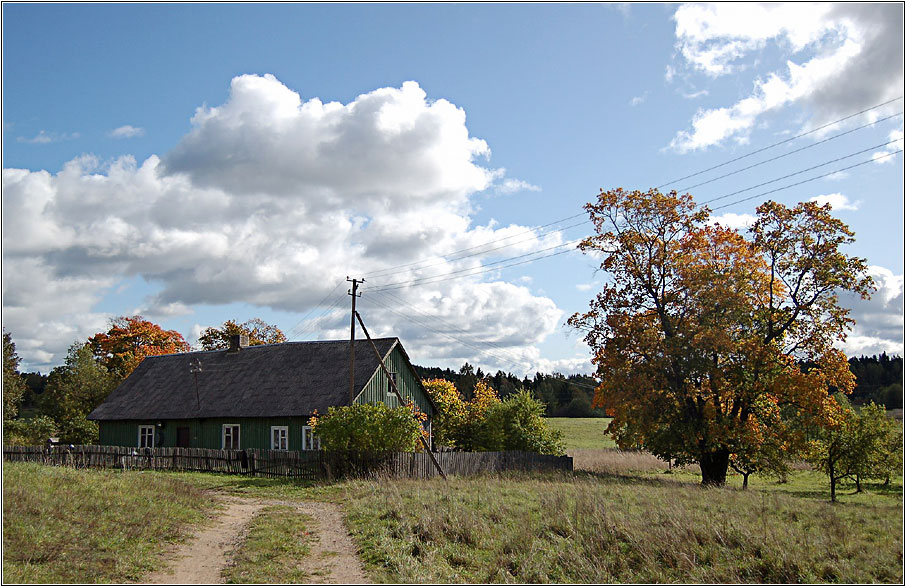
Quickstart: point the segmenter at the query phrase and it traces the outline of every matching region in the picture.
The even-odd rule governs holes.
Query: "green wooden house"
[[[247,346],[246,337],[235,337],[229,350],[192,352],[148,357],[87,417],[99,423],[99,444],[123,446],[192,447],[219,449],[259,448],[284,450],[313,450],[319,448],[318,439],[312,436],[308,421],[314,413],[325,414],[330,407],[350,404],[349,341],[290,342],[270,345]],[[392,407],[400,404],[368,340],[355,341],[354,403],[383,403]],[[435,409],[398,338],[381,338],[373,340],[403,397],[412,400],[428,417],[428,433]]]

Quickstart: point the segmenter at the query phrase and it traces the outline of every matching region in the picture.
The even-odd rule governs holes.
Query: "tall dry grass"
[[[833,506],[824,502],[775,493],[702,488],[695,485],[636,478],[551,476],[543,479],[513,476],[498,478],[453,479],[448,483],[404,480],[350,484],[347,505],[349,523],[376,580],[400,583],[520,582],[529,583],[685,583],[902,582],[903,526],[898,504]]]

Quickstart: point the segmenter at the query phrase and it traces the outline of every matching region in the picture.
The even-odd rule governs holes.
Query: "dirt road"
[[[244,540],[249,524],[256,514],[266,505],[288,505],[297,508],[314,520],[311,531],[316,537],[311,544],[311,554],[299,564],[312,575],[311,583],[340,584],[364,584],[369,583],[342,518],[342,512],[336,504],[317,502],[289,502],[239,498],[232,496],[221,496],[226,508],[218,514],[214,523],[203,529],[194,537],[176,548],[167,558],[171,561],[169,570],[165,572],[154,572],[141,582],[151,584],[214,584],[222,582],[221,572],[229,563],[228,554]]]

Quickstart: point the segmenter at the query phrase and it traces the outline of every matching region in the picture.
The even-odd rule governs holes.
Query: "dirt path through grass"
[[[336,504],[317,502],[299,502],[237,498],[233,496],[221,496],[227,508],[219,514],[214,524],[201,530],[196,536],[185,543],[176,547],[169,557],[172,561],[169,571],[159,571],[148,576],[143,582],[150,584],[214,584],[223,582],[221,571],[229,564],[228,553],[244,541],[249,524],[257,513],[266,505],[286,505],[294,507],[314,519],[315,525],[310,531],[315,535],[311,545],[311,555],[299,563],[312,577],[311,583],[360,584],[369,583],[352,541],[346,530],[341,510]]]
[[[171,568],[167,571],[158,571],[147,577],[143,582],[153,584],[212,584],[221,582],[221,572],[227,563],[227,553],[242,540],[249,522],[265,504],[254,500],[246,500],[225,496],[226,508],[218,517],[213,525],[203,529],[193,538],[177,547],[172,554]]]
[[[311,544],[311,560],[303,562],[303,566],[308,567],[313,576],[310,583],[351,584],[361,584],[370,583],[364,571],[363,566],[356,553],[356,549],[343,521],[342,511],[336,504],[321,502],[306,502],[297,505],[300,511],[312,517],[318,526],[312,530],[318,534],[319,539]]]

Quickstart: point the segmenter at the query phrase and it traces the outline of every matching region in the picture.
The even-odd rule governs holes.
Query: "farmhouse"
[[[234,336],[228,350],[192,352],[148,357],[87,418],[99,422],[99,444],[144,447],[192,447],[222,449],[262,448],[284,450],[312,450],[318,448],[318,439],[312,436],[308,421],[314,413],[325,414],[330,407],[350,405],[349,341],[292,342],[247,347],[247,337]],[[359,339],[355,344],[353,403],[383,403],[391,407],[400,404],[369,342]],[[429,434],[431,419],[436,411],[399,340],[395,338],[373,340],[403,397],[412,400],[428,417],[427,423]]]

